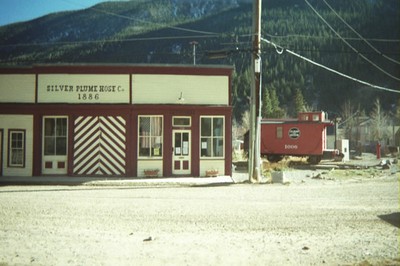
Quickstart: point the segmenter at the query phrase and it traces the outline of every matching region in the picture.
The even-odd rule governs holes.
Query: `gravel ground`
[[[0,265],[229,265],[400,265],[399,254],[399,176],[388,173],[373,177],[361,175],[349,177],[338,171],[324,174],[323,178],[313,179],[314,171],[296,170],[288,174],[289,181],[285,184],[218,184],[189,187],[99,187],[77,186],[0,186]]]

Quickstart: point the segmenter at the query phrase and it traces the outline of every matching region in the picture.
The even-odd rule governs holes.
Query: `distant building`
[[[235,151],[239,151],[243,150],[244,141],[242,140],[234,140],[232,144],[233,146],[233,148]]]
[[[338,136],[343,138],[348,137],[350,141],[350,148],[358,152],[367,152],[372,153],[376,152],[376,147],[378,140],[372,135],[373,122],[370,117],[362,116],[357,118],[355,124],[346,135],[345,129],[346,131],[344,122],[339,126],[338,131]],[[380,141],[381,148],[385,150],[390,146],[399,146],[400,140],[400,127],[394,119],[389,121],[388,125],[381,128],[382,135],[382,139]]]
[[[168,176],[204,176],[208,169],[217,169],[220,175],[231,175],[232,149],[231,133],[232,129],[231,82],[233,67],[144,65],[40,65],[30,67],[0,68],[0,176],[28,176],[51,175],[112,177],[143,177],[147,175]]]

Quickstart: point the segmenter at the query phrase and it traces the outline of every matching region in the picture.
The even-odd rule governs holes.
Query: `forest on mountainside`
[[[191,41],[196,41],[196,64],[215,64],[234,65],[233,90],[234,117],[239,121],[249,105],[251,71],[250,67],[252,28],[252,1],[228,0],[197,0],[193,1],[177,0],[132,0],[121,2],[106,2],[84,10],[55,13],[27,22],[0,27],[0,66],[65,63],[100,63],[193,64]],[[324,1],[308,0],[310,4],[340,36],[334,33],[303,0],[264,0],[262,14],[262,37],[314,61],[353,77],[381,87],[400,90],[400,2],[396,0],[328,0]],[[265,117],[295,116],[297,111],[304,109],[313,110],[324,110],[337,116],[345,102],[349,100],[355,106],[360,106],[367,114],[373,109],[375,99],[379,98],[384,110],[394,114],[398,108],[398,93],[388,92],[352,81],[311,64],[290,54],[286,51],[262,42],[262,83],[264,107],[263,112]],[[213,51],[222,51],[228,56],[213,60],[207,56]],[[350,25],[362,38],[352,31],[340,18]]]

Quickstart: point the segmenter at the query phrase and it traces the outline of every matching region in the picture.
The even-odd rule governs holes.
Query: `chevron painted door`
[[[74,148],[73,171],[75,175],[124,175],[126,172],[126,122],[124,118],[120,116],[80,116],[74,120]]]

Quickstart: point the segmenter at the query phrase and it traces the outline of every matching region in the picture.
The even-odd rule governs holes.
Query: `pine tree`
[[[271,118],[272,112],[272,103],[270,93],[268,89],[266,87],[264,90],[263,100],[262,111],[262,117],[267,118]]]
[[[300,89],[297,88],[295,91],[295,97],[294,101],[296,114],[298,114],[300,112],[304,112],[306,108],[305,107],[305,103],[303,95]]]
[[[286,115],[284,110],[280,107],[280,102],[275,89],[273,88],[272,88],[270,93],[271,101],[271,116],[269,117],[276,118],[282,118]]]

